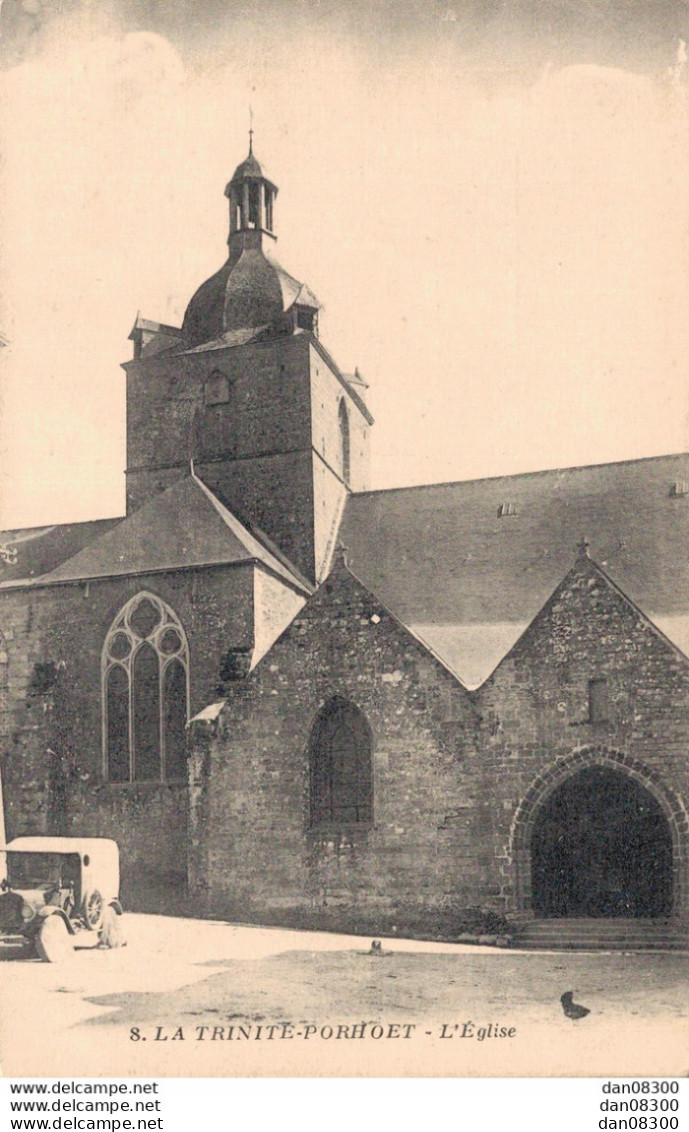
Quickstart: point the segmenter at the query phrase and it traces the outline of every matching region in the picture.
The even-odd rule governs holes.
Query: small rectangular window
[[[689,495],[689,481],[678,481],[673,484],[670,491],[670,495],[673,497],[679,497]]]
[[[498,517],[513,516],[517,515],[517,505],[513,502],[506,502],[499,505],[497,513]]]
[[[589,679],[588,686],[588,707],[589,711],[588,722],[593,723],[600,723],[608,721],[609,717],[608,692],[608,688],[607,681],[603,678]]]
[[[311,311],[304,309],[297,309],[297,324],[298,328],[309,331],[313,330],[314,315]]]
[[[206,406],[210,406],[228,403],[230,399],[230,394],[231,382],[225,375],[215,370],[207,379],[204,388],[204,398]]]

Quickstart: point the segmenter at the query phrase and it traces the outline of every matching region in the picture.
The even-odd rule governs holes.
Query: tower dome
[[[273,252],[276,237],[273,229],[274,207],[278,189],[266,176],[250,145],[249,154],[237,167],[225,190],[230,209],[229,256],[222,268],[201,285],[192,298],[185,313],[182,334],[189,347],[196,347],[236,331],[265,329],[282,322],[286,313],[294,309],[294,327],[316,331],[316,315],[320,305],[310,290],[286,272],[276,261]]]
[[[236,169],[230,184],[238,180],[242,180],[245,176],[263,178],[263,174],[261,166],[253,153],[252,144],[250,144],[250,149],[247,157]],[[273,186],[276,194],[278,189]]]

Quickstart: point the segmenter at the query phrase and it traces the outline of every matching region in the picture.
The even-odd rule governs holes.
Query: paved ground
[[[0,1049],[6,1076],[51,1076],[452,1075],[686,1075],[689,1065],[689,1028],[682,1007],[687,997],[687,956],[669,953],[531,953],[385,939],[383,957],[369,955],[369,938],[233,926],[223,923],[130,914],[128,921],[129,946],[120,951],[81,951],[60,967],[27,960],[0,963]],[[569,988],[592,1012],[579,1023],[564,1018],[558,997]]]

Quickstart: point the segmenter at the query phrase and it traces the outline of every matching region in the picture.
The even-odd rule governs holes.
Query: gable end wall
[[[675,912],[687,912],[687,813],[689,805],[689,663],[608,580],[593,562],[581,562],[569,575],[501,665],[475,696],[481,722],[478,737],[487,778],[495,785],[490,850],[502,873],[501,892],[505,908],[518,916],[531,915],[529,836],[526,827],[550,792],[570,775],[589,766],[610,766],[634,777],[659,800],[674,831]],[[607,721],[595,723],[588,719],[588,682],[592,679],[606,680],[609,708]]]
[[[192,747],[192,898],[206,913],[266,922],[330,927],[342,930],[434,930],[458,904],[465,907],[478,883],[472,841],[478,831],[471,817],[448,859],[442,827],[450,796],[469,816],[474,798],[470,761],[459,754],[462,732],[471,725],[472,710],[468,692],[339,565],[247,680],[229,690],[225,708],[217,722],[194,724]],[[343,696],[365,713],[373,736],[374,819],[371,824],[309,828],[309,739],[314,718],[330,696]]]

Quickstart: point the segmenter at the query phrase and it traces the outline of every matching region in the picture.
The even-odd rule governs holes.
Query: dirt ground
[[[214,922],[130,914],[127,947],[118,951],[82,950],[61,966],[24,959],[0,962],[0,1052],[4,1076],[391,1076],[589,1076],[686,1075],[689,1068],[689,1031],[686,1014],[688,956],[675,953],[539,953],[384,939],[382,956],[370,954],[370,938],[237,926]],[[564,1016],[558,999],[568,989],[591,1010],[589,1016],[575,1023]]]

